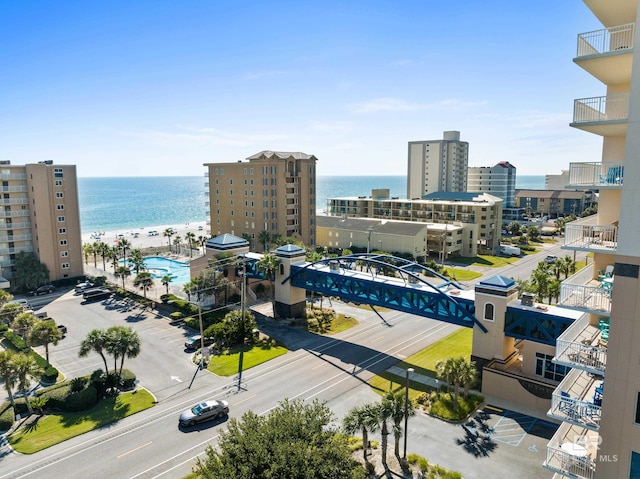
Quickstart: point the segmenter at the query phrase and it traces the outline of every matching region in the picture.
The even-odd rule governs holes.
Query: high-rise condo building
[[[252,248],[261,250],[263,246],[258,238],[263,231],[284,237],[294,237],[310,247],[315,245],[316,227],[315,223],[316,207],[316,156],[298,152],[285,152],[263,151],[247,158],[245,162],[241,161],[230,163],[212,163],[204,164],[207,168],[211,234],[215,236],[226,233],[230,233],[250,240]]]
[[[427,194],[437,192],[467,192],[467,173],[469,146],[468,142],[460,141],[460,131],[445,131],[441,140],[418,141],[408,142],[407,198],[418,199]]]
[[[637,0],[583,0],[603,27],[578,35],[575,63],[603,84],[602,92],[594,91],[594,97],[575,99],[572,127],[603,137],[602,161],[573,163],[569,165],[568,189],[599,190],[598,214],[566,225],[563,248],[588,260],[588,266],[562,282],[559,305],[586,313],[557,338],[554,365],[572,368],[553,394],[550,415],[564,421],[549,443],[545,465],[559,476],[609,479],[640,477],[640,248],[640,223],[638,216],[640,205],[640,39],[635,28],[639,21]]]
[[[19,166],[3,160],[0,164],[0,181],[2,182],[3,210],[0,216],[0,262],[3,276],[10,281],[16,274],[15,261],[16,254],[20,252],[34,253],[41,263],[46,264],[52,281],[81,276],[83,272],[82,251],[76,169],[75,165],[55,165],[50,161]]]
[[[506,161],[503,161],[491,167],[469,167],[467,171],[467,192],[481,192],[502,198],[504,207],[509,208],[515,206],[516,170],[515,166]]]

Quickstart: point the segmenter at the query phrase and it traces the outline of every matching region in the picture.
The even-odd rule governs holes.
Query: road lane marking
[[[149,441],[149,442],[131,450],[124,453],[118,456],[115,457],[118,459],[119,459],[139,450],[152,444],[153,441]]]
[[[378,341],[382,339],[384,339],[385,336],[381,336],[377,338],[376,338],[370,341],[373,343]]]
[[[234,402],[234,407],[256,397],[257,395],[258,394],[254,394],[254,395],[247,397],[242,400],[235,403]]]

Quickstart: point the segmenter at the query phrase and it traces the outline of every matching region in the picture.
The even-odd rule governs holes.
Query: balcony
[[[628,113],[629,93],[579,99],[574,100],[574,108],[573,121],[570,126],[603,136],[625,136],[627,128]]]
[[[2,186],[1,189],[2,192],[27,192],[28,190],[27,186],[25,185],[17,185],[13,186]]]
[[[584,428],[566,423],[560,426],[548,444],[546,458],[543,467],[554,472],[573,478],[579,478],[592,479],[594,476],[596,465],[594,458],[597,457],[597,446],[599,438],[597,433],[590,431],[586,431]]]
[[[29,229],[31,226],[29,221],[23,221],[21,222],[14,222],[10,223],[0,222],[0,230],[10,230]]]
[[[573,61],[586,71],[607,85],[629,83],[631,76],[632,54],[633,48],[634,23],[578,34],[577,54]]]
[[[28,241],[32,240],[32,235],[30,234],[26,234],[22,235],[0,235],[0,244],[3,243],[13,242],[20,241]]]
[[[596,377],[585,372],[576,370],[572,370],[558,386],[552,395],[551,406],[547,414],[550,417],[597,432],[599,429],[601,420],[602,386],[603,381],[601,377]]]
[[[596,252],[601,252],[615,254],[617,247],[617,239],[618,227],[614,225],[593,225],[581,223],[576,225],[572,223],[565,225],[565,229],[564,242],[562,248],[575,251]]]
[[[561,284],[561,290],[560,301],[556,306],[568,308],[580,311],[609,316],[611,308],[611,294],[604,289],[597,280],[593,280],[593,262],[580,271],[566,279]]]
[[[606,341],[603,340],[601,330],[597,327],[590,324],[588,315],[584,315],[577,320],[558,337],[556,341],[556,348],[554,360],[555,363],[567,366],[594,374],[604,375],[606,367],[607,357],[607,352]]]
[[[0,200],[0,204],[9,205],[22,205],[29,204],[29,199],[26,197],[22,198],[14,198],[2,199]]]
[[[0,254],[16,254],[22,252],[33,252],[35,248],[31,245],[27,245],[29,246],[24,246],[8,248],[0,248]]]
[[[570,163],[569,176],[569,187],[579,189],[621,189],[623,185],[624,166],[621,164],[594,162],[586,163]]]
[[[27,178],[27,173],[14,173],[12,174],[0,174],[0,180],[25,179]]]
[[[20,217],[29,216],[30,214],[29,210],[6,211],[1,211],[0,209],[0,217]]]

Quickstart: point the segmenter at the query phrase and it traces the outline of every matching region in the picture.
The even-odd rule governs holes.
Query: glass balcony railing
[[[614,225],[597,225],[585,224],[582,222],[579,224],[569,224],[565,225],[565,231],[563,249],[599,252],[615,253],[617,248],[617,241],[618,227]]]
[[[586,430],[582,427],[565,423],[559,427],[547,446],[546,457],[543,466],[547,469],[572,478],[593,479],[596,467],[595,457],[597,453],[598,433]]]
[[[596,162],[585,162],[583,163],[570,163],[569,174],[569,186],[577,188],[617,188],[621,188],[623,184],[624,166],[619,164]]]

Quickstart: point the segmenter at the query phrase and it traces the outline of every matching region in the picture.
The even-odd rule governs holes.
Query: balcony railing
[[[32,240],[32,235],[30,234],[25,234],[23,235],[0,235],[0,244],[3,243],[19,241],[27,241]]]
[[[565,423],[560,426],[547,445],[547,450],[546,459],[543,465],[545,468],[572,478],[579,478],[592,479],[594,476],[596,464],[593,458],[597,455],[598,435],[596,432],[587,431],[581,427]]]
[[[29,216],[30,214],[29,210],[8,211],[1,211],[0,209],[0,217],[18,217]]]
[[[604,29],[578,34],[577,58],[587,56],[596,55],[630,49],[632,48],[633,44],[634,24],[626,24]]]
[[[553,471],[572,477],[591,479],[594,477],[595,469],[595,461],[589,457],[577,457],[558,446],[547,446],[547,454],[544,466]]]
[[[28,190],[27,186],[25,185],[16,185],[14,186],[3,186],[1,187],[1,191],[6,192],[27,192]]]
[[[620,188],[623,184],[624,166],[621,164],[603,163],[599,162],[588,163],[570,163],[569,176],[569,186],[575,187],[596,188]]]
[[[568,249],[587,251],[616,253],[617,245],[617,241],[618,227],[611,225],[590,225],[582,223],[580,224],[569,224],[565,225],[565,231],[563,248]]]
[[[19,179],[26,179],[28,174],[24,173],[14,173],[12,174],[0,174],[0,180]]]
[[[599,345],[600,333],[599,329],[589,324],[589,315],[585,315],[577,320],[558,337],[556,341],[556,349],[554,362],[567,366],[587,371],[595,374],[604,375],[607,359],[607,348]]]
[[[593,285],[586,284],[593,279],[593,262],[591,264],[583,268],[577,273],[564,280],[561,284],[561,291],[560,302],[556,305],[563,307],[599,314],[609,314],[611,307],[611,297],[609,292],[605,291],[602,287]]]
[[[26,198],[16,198],[2,199],[0,200],[0,204],[11,205],[16,205],[27,204],[29,203],[29,199],[25,197]]]
[[[22,221],[24,222],[16,222],[8,223],[0,222],[0,230],[16,230],[21,229],[30,228],[30,222],[26,221]]]
[[[549,416],[560,420],[565,421],[597,431],[600,427],[601,415],[601,407],[594,404],[593,402],[581,400],[574,398],[570,398],[554,392],[552,396],[552,400],[551,407],[548,413]]]
[[[605,96],[578,99],[574,100],[574,108],[573,123],[577,124],[584,123],[623,121],[627,120],[628,116],[628,110],[629,94],[616,94]]]

